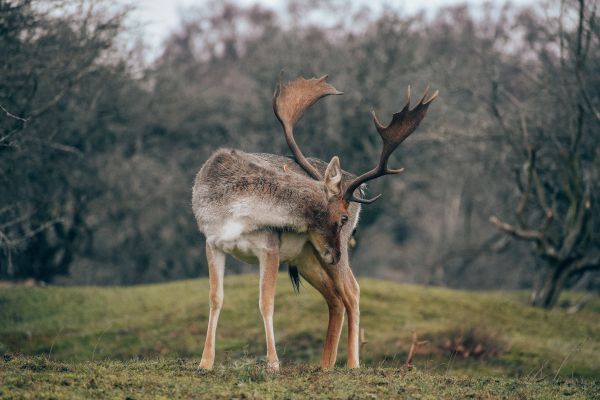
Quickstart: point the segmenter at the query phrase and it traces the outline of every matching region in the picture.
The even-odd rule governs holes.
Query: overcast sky
[[[146,44],[150,46],[150,50],[156,50],[170,31],[174,29],[178,24],[180,12],[191,6],[200,6],[207,1],[199,0],[139,0],[126,2],[130,4],[134,3],[136,7],[136,11],[133,16],[137,22],[142,24],[144,31],[144,37]],[[475,5],[485,3],[485,0],[425,0],[417,1],[411,0],[402,2],[390,0],[356,0],[352,3],[360,6],[367,5],[375,10],[381,9],[387,4],[394,4],[394,8],[399,6],[408,14],[412,14],[421,10],[431,13],[446,5],[466,3]],[[240,5],[260,4],[268,8],[281,11],[285,5],[285,1],[271,0],[237,0]],[[513,0],[512,3],[529,3],[536,0]],[[502,2],[496,0],[492,2]]]

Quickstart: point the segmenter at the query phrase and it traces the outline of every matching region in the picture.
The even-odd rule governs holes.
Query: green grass
[[[593,399],[600,393],[600,383],[586,380],[564,379],[554,381],[526,378],[477,378],[465,376],[453,376],[416,370],[408,370],[385,367],[364,367],[359,370],[336,369],[332,371],[321,371],[312,366],[294,364],[283,367],[280,373],[272,374],[252,359],[235,359],[226,367],[221,365],[207,373],[198,373],[196,361],[179,359],[143,361],[112,361],[65,363],[49,361],[45,358],[20,357],[4,363],[7,372],[0,375],[0,399],[35,398],[67,399],[72,398],[108,398],[131,399],[158,398],[254,399],[277,398],[293,399],[316,398],[366,399],[385,398],[430,399]]]
[[[361,324],[368,340],[361,357],[364,366],[359,373],[340,368],[328,373],[316,370],[327,324],[327,307],[316,291],[304,284],[299,296],[294,294],[285,276],[281,275],[276,300],[275,325],[279,356],[283,366],[281,374],[271,375],[264,370],[260,361],[264,354],[264,331],[258,308],[258,277],[254,275],[228,276],[225,283],[225,301],[218,328],[216,371],[201,376],[195,371],[202,349],[208,313],[207,279],[162,284],[115,288],[77,287],[16,287],[0,289],[0,350],[5,356],[0,363],[0,397],[107,397],[146,397],[152,392],[157,396],[176,397],[290,397],[301,396],[301,391],[325,388],[336,397],[347,397],[354,393],[361,398],[376,396],[472,397],[549,398],[568,395],[572,398],[588,398],[600,392],[600,298],[596,297],[580,312],[568,316],[561,307],[549,312],[524,305],[524,294],[519,292],[469,292],[361,279]],[[412,328],[430,343],[421,348],[414,360],[415,370],[407,371],[401,368],[409,348]],[[482,357],[465,357],[448,349],[448,341],[463,335],[460,344],[483,347]],[[346,344],[342,336],[338,365],[343,366]],[[577,295],[567,293],[561,301],[566,303]]]

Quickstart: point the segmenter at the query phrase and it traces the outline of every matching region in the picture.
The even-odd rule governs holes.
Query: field
[[[600,395],[600,298],[595,297],[579,312],[569,315],[564,309],[581,295],[574,293],[564,295],[558,308],[550,312],[524,306],[526,294],[521,292],[469,292],[361,279],[361,321],[368,341],[362,353],[363,368],[357,371],[344,369],[345,337],[341,341],[338,367],[333,371],[320,371],[317,367],[327,322],[326,306],[314,290],[304,284],[299,295],[294,294],[284,274],[280,277],[276,306],[275,325],[282,372],[271,374],[263,366],[264,340],[262,323],[257,304],[258,277],[254,275],[226,277],[225,302],[218,328],[216,369],[208,373],[199,373],[196,368],[200,356],[207,316],[207,281],[203,279],[163,284],[115,288],[79,287],[11,287],[0,289],[0,351],[4,356],[0,363],[0,398],[85,398],[94,397],[137,398],[154,397],[293,398],[312,397],[359,398],[394,397],[417,398],[594,398]],[[410,370],[402,368],[410,345],[412,329],[428,344],[420,347]]]

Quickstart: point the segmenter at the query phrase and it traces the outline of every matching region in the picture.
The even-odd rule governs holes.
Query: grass
[[[20,357],[4,363],[8,372],[0,376],[0,398],[6,399],[29,398],[53,398],[57,399],[80,398],[117,398],[124,399],[157,398],[257,399],[274,398],[298,399],[311,398],[373,399],[378,398],[447,399],[534,399],[592,399],[600,393],[600,382],[572,379],[552,381],[529,378],[478,378],[463,376],[459,377],[416,370],[407,370],[385,367],[365,367],[359,370],[336,369],[332,371],[321,371],[312,366],[294,364],[283,367],[280,373],[272,374],[254,360],[240,359],[233,361],[226,367],[221,365],[207,373],[198,373],[196,361],[179,359],[143,361],[111,361],[68,363],[49,361],[45,358]]]
[[[468,292],[366,279],[361,280],[361,324],[368,340],[361,357],[364,367],[358,372],[341,368],[328,372],[316,370],[327,324],[327,307],[316,291],[305,284],[299,296],[295,295],[285,277],[281,275],[276,302],[275,325],[279,355],[284,369],[274,376],[263,369],[264,337],[262,321],[258,309],[258,277],[254,275],[228,276],[225,282],[225,302],[218,328],[216,370],[203,375],[196,372],[204,337],[208,313],[207,279],[162,284],[115,288],[79,287],[15,287],[0,289],[0,354],[5,354],[0,366],[0,398],[55,397],[214,397],[302,397],[303,390],[315,397],[329,393],[333,397],[357,397],[494,398],[498,397],[519,398],[592,398],[600,392],[600,298],[596,297],[580,312],[568,316],[562,308],[546,311],[524,306],[524,294],[519,292]],[[414,361],[415,369],[408,372],[400,367],[406,358],[412,329],[430,343],[420,349]],[[345,359],[345,340],[344,336],[340,345],[339,366]],[[567,293],[561,301],[567,304],[576,295]]]

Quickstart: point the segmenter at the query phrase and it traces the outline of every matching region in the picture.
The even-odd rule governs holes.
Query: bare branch
[[[535,169],[532,172],[533,181],[535,185],[535,191],[538,202],[541,207],[545,212],[547,216],[551,214],[554,214],[551,208],[548,204],[546,197],[546,195],[543,184],[539,175]]]
[[[23,122],[27,122],[28,120],[28,118],[23,118],[13,114],[1,105],[0,106],[0,110],[1,110],[9,117]]]
[[[49,102],[44,105],[33,111],[28,119],[35,118],[40,116],[49,110],[61,101],[64,96],[68,93],[70,89],[84,77],[86,73],[91,72],[86,68],[82,68],[72,79],[68,81],[64,88],[57,93]]]
[[[570,272],[571,275],[583,273],[589,271],[596,270],[600,270],[600,254],[596,253],[597,254],[589,255],[579,260],[574,263]]]
[[[500,126],[501,130],[505,133],[505,138],[508,142],[512,148],[515,154],[522,154],[520,148],[513,139],[512,135],[512,131],[507,124],[497,104],[498,100],[499,90],[499,84],[496,79],[490,78],[492,81],[492,94],[491,98],[489,102],[489,106],[492,114],[497,121]]]
[[[532,188],[533,177],[534,173],[534,168],[536,157],[536,152],[532,146],[528,146],[528,160],[526,165],[527,167],[527,173],[526,186],[523,193],[521,200],[517,207],[516,214],[520,224],[523,229],[527,226],[523,217],[523,213],[527,205]]]
[[[31,212],[30,214],[25,214],[10,221],[0,224],[0,229],[4,229],[10,226],[18,224],[26,220],[32,216]]]
[[[495,216],[492,216],[488,219],[491,223],[504,232],[509,234],[517,238],[526,240],[535,241],[543,241],[544,237],[542,233],[538,231],[529,229],[522,229],[514,226],[502,221]]]
[[[365,337],[365,330],[366,329],[362,328],[360,330],[360,351],[361,355],[365,346],[368,342]]]
[[[403,364],[403,368],[412,368],[412,361],[416,352],[419,347],[426,345],[429,341],[418,341],[418,338],[415,330],[413,330],[412,333],[412,339],[411,344],[408,355],[407,356],[406,362]]]
[[[582,78],[578,72],[577,76],[577,80],[580,87],[580,91],[585,104],[593,115],[595,116],[596,120],[600,121],[600,110],[595,107],[587,90],[585,85],[582,80]]]
[[[575,222],[569,230],[564,240],[559,252],[559,259],[565,259],[570,255],[581,237],[587,216],[591,206],[590,202],[589,187],[582,197],[581,201],[578,208],[578,213]]]
[[[75,147],[55,142],[48,142],[49,147],[58,150],[65,152],[71,153],[79,156],[83,156],[85,154]]]
[[[45,223],[39,226],[33,230],[22,236],[16,239],[12,239],[5,235],[0,232],[0,238],[4,243],[4,247],[8,248],[17,246],[41,232],[60,222],[64,222],[64,218],[56,218]]]
[[[5,206],[1,208],[0,209],[0,214],[4,213],[13,209],[16,207],[13,203],[12,205]]]

